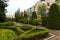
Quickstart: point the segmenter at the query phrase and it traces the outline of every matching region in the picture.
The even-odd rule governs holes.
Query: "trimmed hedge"
[[[16,37],[15,33],[11,30],[5,29],[0,29],[0,40],[17,40]]]
[[[33,19],[34,20],[30,19],[25,19],[27,18],[23,19],[19,19],[21,20],[18,22],[22,23],[27,24],[37,25],[41,25],[42,23],[42,22],[41,18]]]
[[[27,31],[35,27],[27,26],[20,26],[20,29],[24,30],[22,31]]]
[[[23,30],[16,26],[0,26],[0,29],[8,29],[12,30],[16,33],[18,34],[16,35],[19,35],[24,32]]]
[[[40,37],[41,38],[46,37],[48,34],[48,30],[40,29],[35,29],[31,31],[21,36],[20,35],[20,40],[32,40],[36,38],[37,36],[37,39],[39,35]]]
[[[4,22],[0,23],[0,26],[13,26],[15,24],[11,21],[7,21],[9,22]]]
[[[42,21],[41,23],[42,20],[39,18],[35,19],[33,19],[31,23],[33,25],[41,25]]]
[[[59,6],[55,3],[53,4],[52,4],[49,12],[48,21],[47,28],[53,29],[57,29],[60,30],[60,13]]]
[[[36,27],[33,26],[0,26],[0,29],[8,29],[8,30],[11,30],[14,31],[18,38],[17,38],[18,40],[30,40],[30,39],[32,40],[33,39],[37,36],[38,37],[38,35],[42,35],[40,37],[45,36],[46,37],[47,34],[48,34],[48,30],[47,29],[36,29]],[[13,40],[12,38],[14,37],[11,38],[10,40],[12,39]],[[12,36],[13,36],[13,35]]]

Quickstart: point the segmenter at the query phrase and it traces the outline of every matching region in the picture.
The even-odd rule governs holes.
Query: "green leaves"
[[[5,3],[4,2],[0,0],[0,22],[5,22],[6,20],[5,9]]]
[[[51,5],[48,18],[48,22],[47,27],[51,29],[60,29],[60,12],[58,4],[55,3]]]
[[[0,40],[15,40],[16,36],[15,33],[11,30],[5,29],[0,29]]]

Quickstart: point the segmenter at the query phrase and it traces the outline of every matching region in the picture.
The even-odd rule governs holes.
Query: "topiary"
[[[57,4],[55,3],[51,5],[50,10],[48,16],[48,21],[47,28],[54,29],[59,29],[60,27],[60,17],[59,8]]]

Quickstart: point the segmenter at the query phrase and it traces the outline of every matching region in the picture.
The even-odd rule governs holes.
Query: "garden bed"
[[[27,31],[35,27],[31,26],[20,26],[19,28],[23,30],[23,31]]]
[[[35,29],[31,31],[26,33],[23,35],[19,36],[20,38],[20,40],[39,40],[37,38],[41,39],[47,36],[48,34],[48,30],[42,29]]]
[[[16,36],[14,32],[12,30],[4,29],[0,29],[0,40],[16,40]]]
[[[17,35],[17,38],[18,40],[39,40],[35,38],[40,38],[41,39],[45,37],[48,35],[49,31],[47,29],[41,29],[40,27],[39,29],[36,29],[36,27],[35,26],[13,26],[13,25],[9,25],[10,23],[8,24],[7,22],[6,23],[2,23],[2,25],[0,26],[0,29],[7,29],[7,32],[8,30],[12,30],[14,32],[14,35]],[[3,26],[4,25],[4,26]],[[8,25],[9,25],[9,26]],[[10,33],[10,32],[9,33]],[[6,33],[7,34],[7,33]],[[12,36],[13,36],[13,35]],[[11,37],[11,36],[10,36]],[[11,39],[12,39],[12,38]],[[3,40],[4,40],[4,39]]]

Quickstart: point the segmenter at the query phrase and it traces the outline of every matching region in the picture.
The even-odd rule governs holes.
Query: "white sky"
[[[27,9],[31,7],[38,1],[40,0],[9,0],[7,10],[8,12],[5,14],[9,15],[13,15],[18,8],[20,8],[21,11],[24,11],[22,10]]]

